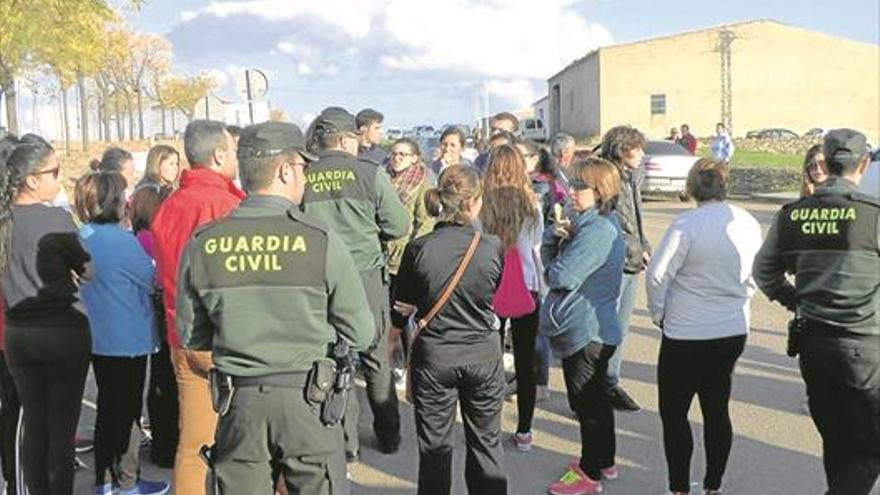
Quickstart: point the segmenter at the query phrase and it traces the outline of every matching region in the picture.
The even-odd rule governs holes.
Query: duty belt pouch
[[[215,368],[212,368],[209,373],[209,380],[212,403],[212,407],[215,413],[224,416],[228,411],[230,407],[234,392],[234,387],[232,383],[232,377],[221,372]]]
[[[328,361],[316,361],[310,370],[305,392],[307,402],[312,405],[322,404],[326,402],[331,392],[335,380],[336,368],[335,363]]]
[[[788,333],[786,353],[789,357],[797,357],[800,352],[800,345],[802,337],[806,329],[806,320],[800,316],[796,316],[788,323]]]

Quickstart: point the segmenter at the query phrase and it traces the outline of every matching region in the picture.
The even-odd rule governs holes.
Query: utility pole
[[[735,33],[729,30],[723,30],[719,32],[716,49],[720,54],[721,70],[720,68],[721,82],[721,121],[725,126],[729,134],[733,134],[732,121],[732,70],[731,66],[732,58],[732,43],[737,37]]]

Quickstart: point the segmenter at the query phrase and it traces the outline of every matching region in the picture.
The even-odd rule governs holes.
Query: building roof
[[[579,64],[591,57],[597,55],[604,50],[652,42],[660,40],[670,39],[708,32],[741,27],[756,24],[764,24],[773,25],[803,32],[825,36],[830,38],[849,42],[875,46],[868,43],[861,42],[842,37],[832,35],[786,24],[772,19],[755,19],[751,20],[724,24],[666,35],[630,42],[611,45],[600,47],[589,52],[585,55],[573,61],[557,72],[550,76],[547,80],[553,79],[565,72],[570,68]]]

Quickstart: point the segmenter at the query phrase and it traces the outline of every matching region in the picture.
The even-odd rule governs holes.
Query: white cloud
[[[190,10],[186,10],[181,12],[180,17],[181,21],[185,23],[194,19],[200,14],[196,11]]]
[[[509,103],[513,108],[518,109],[528,107],[543,94],[543,87],[540,93],[534,84],[530,80],[524,79],[515,79],[513,80],[492,80],[487,82],[485,87],[489,94],[491,99],[500,97]]]

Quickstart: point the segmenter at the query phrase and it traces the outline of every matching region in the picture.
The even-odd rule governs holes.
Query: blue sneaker
[[[135,485],[135,486],[129,489],[119,489],[116,493],[119,495],[163,495],[169,492],[169,483],[162,481],[157,481],[139,480]]]
[[[113,491],[112,490],[112,483],[106,483],[102,485],[96,485],[94,489],[94,495],[112,495]]]

